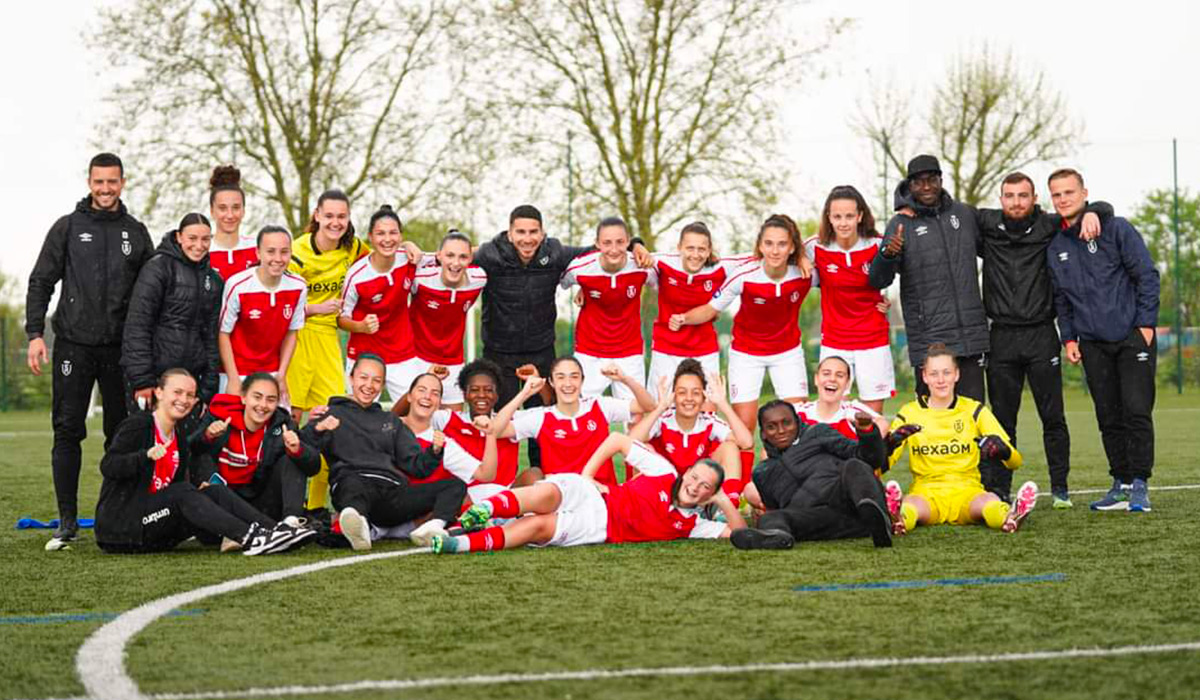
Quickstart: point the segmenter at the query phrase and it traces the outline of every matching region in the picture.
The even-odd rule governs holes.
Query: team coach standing
[[[488,279],[482,295],[482,329],[484,357],[496,363],[502,369],[499,405],[505,404],[519,392],[521,382],[515,371],[525,365],[532,365],[546,378],[555,355],[555,338],[557,314],[555,295],[560,278],[572,259],[594,248],[569,246],[544,234],[541,211],[530,205],[520,205],[510,213],[508,228],[481,245],[475,253],[473,262],[487,273]],[[629,247],[638,257],[639,265],[648,266],[652,261],[641,240],[634,238]],[[535,465],[540,462],[531,442],[530,461]],[[534,396],[528,405],[541,405],[541,398]]]
[[[29,279],[26,303],[26,331],[29,342],[27,359],[30,370],[38,376],[49,357],[44,335],[46,313],[57,282],[63,281],[53,325],[54,333],[52,397],[53,442],[51,460],[60,524],[45,547],[49,551],[61,550],[77,537],[78,484],[81,465],[81,443],[86,436],[86,419],[93,386],[98,381],[102,398],[106,450],[127,412],[120,353],[125,318],[130,296],[141,267],[153,253],[153,244],[144,225],[128,213],[120,198],[125,182],[122,160],[110,153],[100,153],[90,160],[88,174],[89,195],[76,204],[74,211],[58,219],[48,233]]]

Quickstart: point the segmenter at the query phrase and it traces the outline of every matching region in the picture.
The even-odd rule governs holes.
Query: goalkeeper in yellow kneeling
[[[920,525],[985,523],[989,528],[1014,533],[1036,504],[1038,486],[1032,481],[1026,481],[1019,489],[1012,505],[982,487],[979,466],[981,459],[997,460],[1013,471],[1022,465],[1022,458],[991,411],[980,402],[956,394],[955,387],[959,374],[956,357],[942,343],[934,343],[930,346],[921,373],[930,393],[901,407],[891,427],[893,432],[903,425],[919,426],[920,430],[903,436],[902,441],[890,440],[890,464],[894,465],[907,448],[914,480],[909,494],[904,495],[898,483],[890,480],[885,488],[896,534],[902,534]]]

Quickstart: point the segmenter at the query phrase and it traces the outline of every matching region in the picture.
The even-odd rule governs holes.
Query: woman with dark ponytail
[[[214,168],[210,180],[210,212],[215,228],[212,244],[209,252],[210,266],[226,281],[234,274],[252,267],[257,261],[255,237],[251,236],[245,237],[241,235],[241,226],[245,213],[245,194],[241,186],[241,173],[234,165],[223,165]]]

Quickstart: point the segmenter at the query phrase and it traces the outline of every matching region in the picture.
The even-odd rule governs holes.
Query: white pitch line
[[[487,686],[498,684],[535,683],[562,681],[583,681],[651,677],[679,677],[688,676],[868,669],[961,664],[983,664],[1157,654],[1185,651],[1200,651],[1200,641],[1185,643],[1005,653],[934,657],[870,658],[763,664],[695,666],[554,672],[539,673],[480,675],[452,678],[433,678],[402,680],[378,680],[319,686],[286,686],[270,688],[254,688],[238,691],[221,691],[186,693],[163,693],[152,696],[154,700],[225,700],[234,698],[332,694],[361,691],[426,689],[459,686]]]
[[[1149,491],[1167,491],[1190,490],[1200,489],[1200,484],[1186,484],[1183,485],[1150,486]],[[1093,489],[1070,490],[1070,495],[1083,494],[1096,494],[1107,493],[1110,488],[1091,488]],[[1054,494],[1047,492],[1039,493],[1039,497],[1050,498]]]
[[[102,626],[86,639],[76,655],[76,671],[89,696],[98,700],[148,700],[125,669],[125,648],[130,640],[149,625],[173,610],[203,599],[265,583],[344,566],[429,552],[428,547],[415,549],[366,555],[348,556],[254,575],[204,587],[155,600],[128,611]]]

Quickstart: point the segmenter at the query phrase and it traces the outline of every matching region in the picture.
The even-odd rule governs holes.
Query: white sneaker
[[[411,541],[419,546],[426,547],[431,546],[434,536],[448,537],[448,533],[444,527],[445,523],[439,519],[433,518],[417,528],[411,533],[409,537]]]
[[[370,529],[367,519],[360,514],[357,510],[351,507],[347,507],[340,512],[338,521],[343,535],[350,543],[353,550],[362,551],[371,549]]]
[[[1005,532],[1016,532],[1023,521],[1035,507],[1039,489],[1034,481],[1026,481],[1019,489],[1013,505],[1001,528]]]

